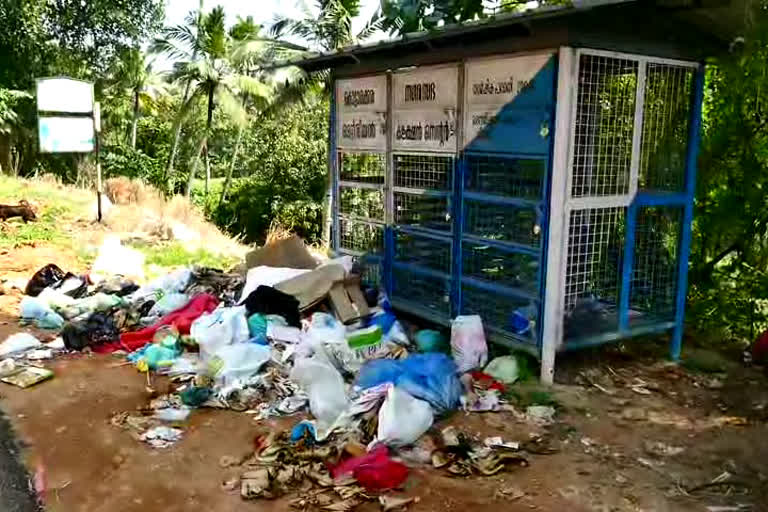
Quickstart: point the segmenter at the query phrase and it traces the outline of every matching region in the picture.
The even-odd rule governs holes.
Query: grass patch
[[[60,243],[65,243],[68,239],[60,230],[59,220],[65,211],[63,207],[47,207],[38,217],[37,221],[27,223],[14,221],[6,223],[1,229],[2,235],[0,238],[0,247],[5,248],[14,248],[39,242]]]
[[[212,253],[204,249],[199,249],[195,251],[189,251],[180,242],[172,242],[165,244],[159,244],[147,245],[134,243],[130,245],[146,255],[146,264],[161,267],[175,267],[196,265],[221,269],[228,269],[235,265],[238,261],[237,259],[229,256],[224,256]]]
[[[562,405],[557,400],[551,392],[536,389],[522,390],[510,389],[505,394],[505,398],[523,409],[532,406],[551,406],[557,409],[562,409]]]

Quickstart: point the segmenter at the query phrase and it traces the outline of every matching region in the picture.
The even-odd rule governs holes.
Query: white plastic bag
[[[487,362],[488,352],[481,316],[477,315],[471,316],[459,316],[454,319],[451,326],[451,347],[454,360],[460,373],[464,373],[471,370],[484,367]]]
[[[263,365],[270,360],[271,354],[269,347],[251,343],[239,343],[222,347],[215,353],[215,357],[221,366],[221,368],[216,375],[216,381],[224,386],[232,385],[238,380],[243,379],[247,379],[257,374]]]
[[[89,276],[93,282],[98,283],[105,279],[114,275],[120,275],[142,281],[144,280],[144,268],[145,258],[144,254],[137,250],[122,245],[119,237],[111,235],[105,238],[100,248],[97,256],[92,266]]]
[[[201,359],[206,362],[212,357],[220,352],[224,347],[235,344],[247,342],[249,338],[249,331],[246,318],[245,307],[235,307],[229,308],[221,307],[208,314],[202,315],[191,324],[190,334],[199,345]]]
[[[128,301],[132,303],[145,299],[153,295],[161,296],[168,294],[181,292],[186,289],[190,282],[192,277],[192,271],[187,268],[183,268],[158,278],[154,280],[150,283],[140,288],[128,296]]]
[[[399,389],[392,385],[387,392],[387,396],[379,411],[378,422],[377,441],[392,446],[401,446],[413,444],[433,425],[433,412],[429,403],[415,398],[405,391]]]
[[[8,337],[4,342],[0,344],[0,357],[4,357],[7,355],[33,348],[41,347],[42,343],[35,337],[27,333],[17,333]]]
[[[330,363],[315,357],[297,360],[291,373],[290,378],[296,382],[307,392],[310,402],[310,410],[321,426],[329,426],[346,410],[349,404],[342,376]]]

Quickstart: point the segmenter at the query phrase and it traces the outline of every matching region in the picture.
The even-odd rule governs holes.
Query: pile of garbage
[[[147,376],[148,390],[153,391],[152,376],[163,375],[171,381],[171,393],[153,398],[144,410],[115,414],[111,424],[132,432],[136,439],[160,450],[183,440],[183,422],[200,407],[224,408],[243,412],[257,419],[297,415],[292,428],[285,432],[264,432],[257,437],[251,457],[222,465],[243,467],[241,478],[225,487],[239,488],[243,499],[270,498],[298,492],[295,504],[301,508],[324,506],[341,498],[348,510],[383,491],[402,487],[412,464],[427,464],[453,475],[490,475],[527,464],[520,445],[495,438],[479,441],[449,428],[437,433],[433,423],[457,410],[482,413],[513,409],[504,402],[504,389],[518,378],[517,359],[509,355],[490,361],[481,317],[461,315],[453,321],[449,340],[438,331],[420,330],[410,337],[383,292],[363,285],[350,257],[317,262],[307,251],[300,239],[287,239],[248,255],[246,275],[205,268],[182,268],[142,285],[121,275],[101,276],[99,280],[66,272],[52,264],[40,269],[30,280],[20,307],[22,321],[61,332],[55,350],[124,354],[128,363]],[[25,344],[13,339],[0,344],[0,356],[11,341],[16,354],[39,352],[39,342],[30,335]],[[408,504],[381,495],[382,507]]]

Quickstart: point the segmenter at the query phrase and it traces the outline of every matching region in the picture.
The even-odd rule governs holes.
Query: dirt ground
[[[541,428],[510,412],[475,414],[458,413],[436,425],[437,430],[450,424],[481,439],[496,434],[508,441],[524,442],[539,435],[558,451],[553,454],[528,454],[530,466],[491,477],[456,478],[431,468],[414,468],[403,490],[388,494],[421,498],[408,510],[445,512],[502,508],[509,511],[649,511],[768,510],[768,378],[760,371],[731,360],[725,373],[715,375],[690,372],[662,361],[663,345],[642,341],[641,350],[627,352],[613,348],[560,359],[558,369],[559,384],[546,396],[558,405],[555,425]],[[242,473],[239,468],[222,469],[219,462],[223,455],[239,457],[250,452],[255,434],[265,428],[283,430],[295,424],[296,418],[259,422],[243,413],[205,409],[195,410],[185,426],[184,439],[169,449],[152,449],[109,423],[113,413],[135,410],[148,404],[144,377],[115,357],[75,354],[48,363],[56,378],[26,390],[0,384],[0,408],[7,414],[23,446],[23,460],[31,474],[44,475],[45,490],[42,494],[47,511],[77,512],[164,511],[226,511],[291,510],[286,499],[274,501],[242,501],[238,491],[224,491],[221,483]],[[0,254],[0,275],[4,281],[27,277],[43,263],[66,261],[67,256],[39,246]],[[15,315],[20,294],[11,291],[0,297],[0,339],[22,330]],[[514,387],[523,400],[539,389],[530,385]],[[379,510],[378,504],[363,504],[358,510]]]

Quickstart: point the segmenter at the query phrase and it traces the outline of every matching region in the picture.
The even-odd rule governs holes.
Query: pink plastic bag
[[[481,317],[477,315],[471,316],[459,316],[454,319],[451,326],[451,346],[453,358],[457,366],[459,373],[464,373],[476,369],[482,368],[486,365],[488,357],[488,349]]]

